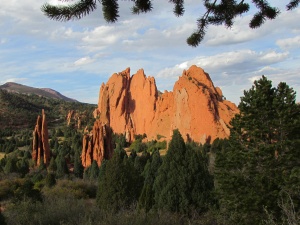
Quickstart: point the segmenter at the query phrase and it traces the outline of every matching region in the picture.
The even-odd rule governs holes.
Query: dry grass
[[[159,152],[161,156],[165,156],[167,151],[167,149],[161,149],[163,150],[159,150]]]

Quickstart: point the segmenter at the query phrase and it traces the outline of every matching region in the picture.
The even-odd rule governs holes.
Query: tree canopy
[[[199,45],[203,39],[206,33],[206,31],[209,25],[224,25],[228,28],[232,27],[235,18],[244,14],[250,10],[250,7],[256,7],[257,11],[254,15],[249,24],[250,28],[258,28],[267,20],[275,19],[281,11],[276,7],[271,6],[268,0],[253,0],[249,3],[251,1],[239,0],[203,0],[203,5],[205,9],[205,13],[197,19],[197,28],[187,39],[188,45],[195,47]],[[63,6],[53,5],[46,3],[41,8],[45,15],[51,19],[61,21],[66,21],[80,19],[89,14],[96,9],[98,4],[96,0],[78,0],[75,3]],[[102,6],[103,16],[106,21],[110,23],[116,23],[119,17],[120,17],[118,0],[98,0],[99,4]],[[133,3],[131,10],[133,14],[137,14],[150,12],[153,9],[152,0],[131,0]],[[169,0],[170,3],[174,4],[173,12],[178,17],[183,15],[185,11],[183,0]],[[289,0],[286,6],[286,10],[294,10],[299,4],[299,0]],[[60,1],[69,2],[74,0],[58,0]]]
[[[282,217],[282,212],[278,204],[281,200],[283,193],[287,193],[295,205],[295,211],[299,210],[299,201],[300,169],[300,156],[299,147],[300,139],[299,135],[300,123],[300,107],[295,103],[296,95],[295,91],[285,83],[281,82],[276,88],[272,87],[272,82],[263,76],[260,80],[256,81],[250,90],[244,91],[244,95],[241,99],[239,106],[240,112],[231,122],[232,127],[228,142],[221,151],[217,153],[215,169],[215,175],[216,191],[220,206],[220,210],[231,224],[260,224],[264,219],[266,210],[274,216],[279,222]]]

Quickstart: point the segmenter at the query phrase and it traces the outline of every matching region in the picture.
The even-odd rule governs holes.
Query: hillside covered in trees
[[[82,112],[85,116],[87,120],[92,117],[92,112],[95,107],[95,105],[77,102],[70,102],[62,100],[41,96],[34,94],[22,94],[14,92],[9,92],[0,88],[0,126],[2,130],[8,128],[12,129],[25,128],[32,128],[34,125],[37,117],[43,109],[47,112],[48,121],[50,125],[61,125],[65,123],[67,114],[71,110],[76,110]],[[86,124],[92,124],[92,122],[86,120]]]

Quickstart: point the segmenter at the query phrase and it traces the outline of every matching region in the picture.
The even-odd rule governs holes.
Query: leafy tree
[[[16,202],[17,201],[21,201],[25,199],[23,198],[29,198],[36,201],[41,201],[41,194],[38,190],[34,189],[34,185],[32,181],[29,179],[25,179],[25,180],[21,182],[19,187],[15,190],[14,194]]]
[[[230,223],[239,224],[259,224],[263,219],[265,215],[264,208],[273,213],[278,220],[281,216],[281,211],[278,205],[279,196],[282,191],[288,191],[291,196],[298,206],[300,200],[295,197],[299,191],[300,180],[294,177],[300,177],[300,163],[299,140],[300,120],[300,108],[295,102],[296,93],[284,83],[279,83],[276,89],[272,87],[272,83],[263,76],[260,80],[256,81],[249,91],[244,91],[244,95],[241,99],[239,106],[240,112],[231,122],[232,127],[230,137],[226,146],[217,154],[215,171],[216,187],[217,193],[219,198],[220,208],[223,215],[227,216]]]
[[[197,30],[187,39],[187,43],[192,46],[198,46],[205,36],[206,30],[209,25],[224,25],[230,28],[234,23],[235,18],[244,14],[250,10],[250,5],[258,10],[254,15],[249,24],[250,28],[258,28],[268,19],[272,20],[276,18],[280,12],[279,9],[270,5],[268,0],[253,0],[252,5],[242,0],[237,1],[235,0],[204,0],[203,5],[207,11],[197,20]],[[76,19],[80,19],[84,16],[89,14],[97,8],[97,1],[95,0],[78,0],[76,3],[65,6],[56,6],[45,3],[42,7],[42,11],[51,19],[62,21],[67,21]],[[103,16],[106,21],[113,23],[117,21],[119,16],[119,6],[117,0],[98,0],[98,1],[102,6]],[[133,14],[147,13],[153,9],[151,0],[133,0],[133,6],[131,9]],[[183,0],[170,0],[170,2],[175,5],[173,11],[176,16],[182,16],[185,10]],[[287,10],[291,10],[297,7],[299,3],[299,0],[290,0],[286,6]],[[63,0],[68,2],[72,0]]]
[[[137,171],[133,166],[133,165],[127,158],[126,152],[124,151],[115,151],[113,157],[109,160],[107,162],[104,170],[101,169],[101,174],[99,178],[99,184],[97,194],[97,201],[98,205],[101,209],[115,212],[121,209],[125,209],[131,206],[135,202],[137,201],[140,192],[141,186],[141,180],[139,175]]]
[[[134,150],[136,152],[141,152],[145,150],[146,150],[147,147],[145,143],[142,142],[142,139],[136,139],[130,146],[130,150]]]
[[[154,184],[155,198],[155,202],[158,209],[174,212],[187,213],[191,212],[191,210],[195,210],[199,212],[206,210],[210,200],[210,193],[213,187],[212,179],[209,174],[206,163],[202,158],[200,152],[186,147],[183,138],[178,130],[174,130],[173,133],[172,139],[169,144],[169,148],[160,168]]]

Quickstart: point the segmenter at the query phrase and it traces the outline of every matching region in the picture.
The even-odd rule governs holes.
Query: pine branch
[[[266,20],[267,19],[275,19],[280,12],[276,7],[271,7],[267,1],[265,0],[252,0],[253,2],[259,10],[253,17],[249,25],[252,28],[257,28],[261,26]]]
[[[102,8],[104,19],[108,22],[109,22],[113,23],[117,21],[119,16],[119,10],[118,12],[119,6],[116,0],[101,0],[102,3]]]
[[[91,12],[96,9],[96,4],[95,0],[80,0],[80,1],[74,4],[66,6],[55,6],[48,4],[47,3],[43,5],[41,9],[45,14],[45,15],[51,19],[61,21],[67,21],[76,19],[80,19],[84,16],[88,15]]]
[[[249,9],[249,4],[243,2],[245,1],[243,0],[238,3],[234,0],[222,0],[218,5],[216,0],[211,4],[209,0],[205,0],[204,5],[207,9],[205,13],[201,18],[197,20],[198,30],[191,35],[187,40],[188,45],[195,47],[199,45],[203,39],[205,35],[207,26],[210,24],[217,25],[221,25],[224,23],[227,27],[231,27],[234,22],[234,18],[248,11]]]
[[[135,5],[132,8],[132,13],[135,14],[146,13],[152,10],[153,7],[152,4],[151,0],[134,0]]]
[[[287,8],[287,10],[292,10],[296,8],[299,4],[300,0],[291,0],[291,2],[286,6]]]
[[[173,11],[176,16],[178,16],[178,17],[183,15],[185,10],[184,9],[184,0],[169,0],[169,2],[171,2],[175,4]]]

